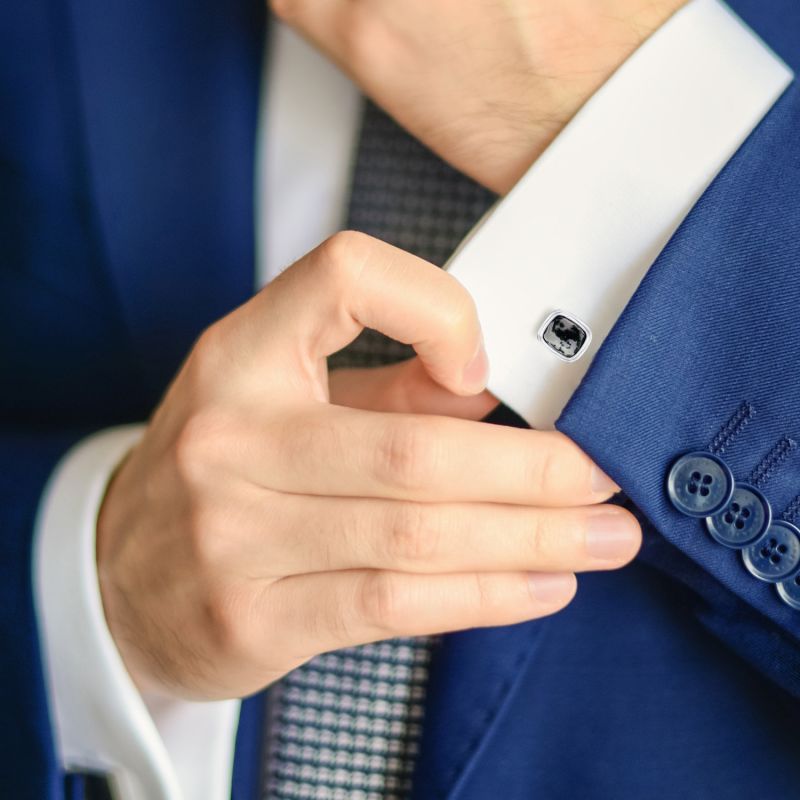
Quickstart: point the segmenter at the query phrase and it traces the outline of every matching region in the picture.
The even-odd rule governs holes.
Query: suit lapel
[[[264,4],[256,0],[193,3],[183,0],[157,2],[66,0],[71,11],[78,87],[85,132],[85,161],[92,193],[92,220],[133,350],[152,398],[156,399],[202,328],[248,297],[254,283],[253,170]]]
[[[479,764],[483,749],[502,723],[504,716],[513,705],[515,688],[534,657],[543,623],[535,621],[501,628],[480,629],[447,635],[434,655],[428,689],[423,735],[415,772],[413,800],[446,800],[469,797],[469,775]]]

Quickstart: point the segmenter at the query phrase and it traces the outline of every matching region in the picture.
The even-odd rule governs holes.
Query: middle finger
[[[549,509],[507,504],[473,503],[423,503],[365,498],[316,497],[299,495],[271,495],[268,518],[264,518],[263,501],[252,498],[253,520],[246,557],[251,568],[263,570],[263,575],[280,575],[362,568],[424,573],[483,571],[539,571],[572,572],[618,568],[634,557],[641,543],[641,531],[634,516],[615,504],[563,509]]]

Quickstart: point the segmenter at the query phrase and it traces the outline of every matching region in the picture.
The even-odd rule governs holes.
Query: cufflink
[[[538,332],[537,337],[556,357],[564,361],[571,362],[575,361],[585,353],[591,341],[592,335],[588,326],[573,315],[562,311],[553,311],[545,320]]]

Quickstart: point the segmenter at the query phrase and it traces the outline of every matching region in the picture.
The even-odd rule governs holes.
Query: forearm
[[[687,0],[568,0],[520,0],[490,4],[477,0],[461,3],[455,16],[452,4],[419,0],[408,3],[331,3],[323,14],[318,4],[302,0],[283,0],[271,3],[276,12],[338,62],[381,107],[452,165],[499,194],[507,192],[588,99],[636,49]]]

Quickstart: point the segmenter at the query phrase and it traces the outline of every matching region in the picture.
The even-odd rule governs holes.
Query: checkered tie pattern
[[[429,662],[437,641],[433,636],[396,639],[322,654],[289,674],[270,690],[263,785],[263,800],[400,800],[409,796],[422,725]],[[367,233],[441,266],[495,199],[493,195],[444,163],[373,104],[366,101],[352,182],[347,227]],[[329,358],[329,368],[380,366],[412,357],[413,349],[367,328],[354,342]]]

